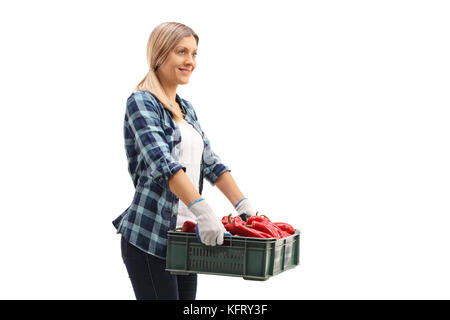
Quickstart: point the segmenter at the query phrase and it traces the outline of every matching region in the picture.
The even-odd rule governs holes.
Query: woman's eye
[[[182,50],[177,53],[184,53],[185,51],[186,50]],[[197,56],[197,53],[192,54],[195,56]]]

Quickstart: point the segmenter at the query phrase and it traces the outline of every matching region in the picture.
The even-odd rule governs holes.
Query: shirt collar
[[[184,114],[187,114],[186,106],[185,105],[181,98],[178,94],[177,92],[176,95],[176,102],[178,102],[183,111]]]

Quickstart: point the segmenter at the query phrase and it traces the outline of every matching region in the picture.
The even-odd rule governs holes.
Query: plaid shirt
[[[178,162],[181,137],[181,133],[170,111],[166,109],[152,93],[146,90],[139,90],[131,94],[127,101],[124,125],[125,148],[128,161],[128,169],[135,187],[135,193],[131,205],[119,216],[112,222],[118,232],[129,242],[144,251],[155,256],[165,259],[167,246],[167,231],[175,229],[178,210],[179,198],[169,190],[168,178],[181,169],[186,172],[186,168]],[[182,99],[176,93],[176,99],[185,115],[185,120],[195,128],[203,138],[204,146],[200,172],[199,191],[201,195],[203,187],[203,178],[207,179],[213,187],[219,175],[227,171],[231,171],[212,150],[210,143],[205,133],[201,129],[195,110],[189,101]]]

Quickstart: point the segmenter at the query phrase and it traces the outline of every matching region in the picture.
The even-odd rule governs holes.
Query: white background
[[[131,202],[135,190],[127,170],[122,128],[126,98],[147,72],[146,43],[152,29],[164,21],[182,22],[195,30],[200,37],[197,67],[188,85],[178,87],[179,96],[191,101],[214,150],[231,169],[234,179],[255,208],[276,220],[286,221],[301,230],[301,265],[261,283],[231,277],[199,275],[197,299],[450,299],[449,215],[450,173],[449,167],[450,9],[447,1],[125,1],[9,1],[0,3],[1,57],[0,61],[1,145],[0,299],[135,299],[120,251],[120,238],[111,223]],[[219,217],[235,210],[222,193],[205,180],[204,195]]]

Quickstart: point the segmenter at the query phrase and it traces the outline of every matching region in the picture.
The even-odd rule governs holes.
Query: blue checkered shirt
[[[140,90],[132,93],[127,100],[124,127],[125,148],[128,162],[128,170],[131,176],[135,189],[135,193],[131,205],[112,222],[118,232],[129,242],[145,252],[156,256],[165,259],[167,246],[167,231],[175,229],[178,210],[179,198],[169,190],[168,178],[181,169],[186,172],[186,168],[179,163],[179,151],[181,139],[181,133],[170,111],[166,109],[152,93],[146,90]],[[202,193],[204,177],[213,187],[218,177],[223,173],[230,170],[213,151],[206,135],[201,128],[195,110],[189,101],[182,99],[176,93],[176,100],[179,104],[187,122],[193,126],[202,136],[204,143],[201,165],[199,187],[199,193]]]

